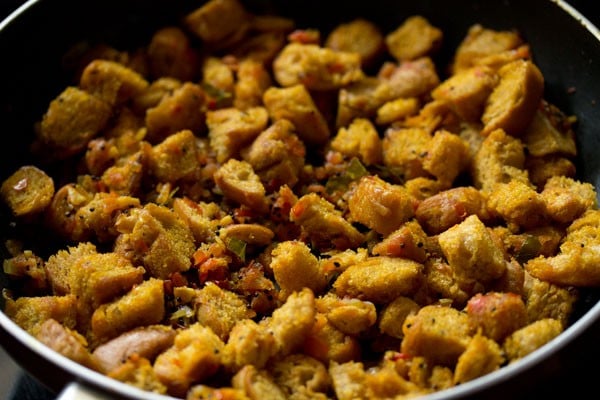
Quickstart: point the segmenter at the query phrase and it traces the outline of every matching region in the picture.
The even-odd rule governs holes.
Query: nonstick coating
[[[535,63],[540,67],[545,79],[545,98],[569,114],[576,115],[578,119],[576,127],[579,148],[578,177],[600,188],[600,102],[600,41],[598,31],[584,18],[564,2],[549,0],[436,0],[414,1],[374,0],[365,1],[281,0],[256,0],[244,2],[251,11],[272,12],[293,17],[299,26],[328,30],[337,24],[359,16],[375,21],[385,32],[394,29],[408,16],[421,14],[444,31],[444,48],[435,61],[440,65],[449,62],[450,56],[471,25],[477,23],[493,29],[517,29],[531,46]],[[17,12],[0,24],[0,130],[4,143],[0,147],[0,179],[4,180],[17,167],[30,161],[28,149],[33,136],[33,127],[54,97],[71,82],[62,69],[63,57],[69,47],[79,40],[101,41],[122,49],[134,48],[146,43],[152,32],[162,26],[176,24],[183,14],[198,7],[202,2],[186,0],[153,1],[141,0],[40,0],[28,2]],[[584,294],[578,320],[558,338],[520,362],[458,387],[431,395],[427,399],[475,398],[480,399],[518,398],[523,389],[559,373],[565,360],[569,360],[581,337],[599,333],[600,307],[596,290]],[[166,399],[167,397],[145,393],[95,373],[45,348],[0,312],[0,344],[29,373],[52,390],[60,392],[68,382],[78,381],[95,388],[111,392],[113,396],[125,398]],[[13,227],[5,209],[0,211],[0,241],[10,237]],[[7,279],[0,270],[0,287],[8,287]],[[0,298],[0,309],[5,302]]]

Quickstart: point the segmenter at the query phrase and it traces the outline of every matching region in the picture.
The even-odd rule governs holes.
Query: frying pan
[[[444,31],[444,47],[437,56],[439,65],[448,60],[470,25],[477,23],[495,29],[517,29],[532,46],[534,60],[545,76],[545,98],[569,114],[578,116],[576,130],[579,149],[578,178],[600,187],[600,159],[597,155],[600,143],[600,33],[587,19],[562,0],[431,0],[404,2],[391,0],[352,1],[292,0],[282,1],[251,0],[244,3],[252,11],[266,13],[271,12],[293,17],[299,26],[320,28],[326,31],[339,23],[359,16],[375,21],[385,32],[394,29],[408,16],[422,14]],[[30,161],[28,146],[33,137],[33,125],[41,117],[49,102],[71,81],[62,68],[63,56],[72,44],[82,39],[106,42],[124,50],[146,43],[152,32],[161,26],[176,23],[183,14],[197,8],[202,0],[88,0],[29,0],[0,24],[0,128],[4,142],[0,147],[0,179],[4,179],[17,167]],[[485,399],[530,397],[533,389],[546,385],[553,389],[560,386],[549,382],[560,380],[565,370],[587,361],[596,353],[585,346],[600,333],[600,303],[597,289],[584,292],[573,322],[563,334],[537,351],[518,362],[463,385],[427,396],[427,400],[469,398]],[[21,367],[63,399],[165,399],[169,397],[144,392],[91,371],[48,349],[30,336],[0,312],[0,344]],[[11,236],[10,216],[3,210],[0,215],[0,236],[3,241]],[[0,270],[0,286],[7,289],[9,282]],[[5,306],[0,298],[0,309]]]

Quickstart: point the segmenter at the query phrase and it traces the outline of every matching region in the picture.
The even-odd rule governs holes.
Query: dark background
[[[598,343],[600,336],[600,326],[598,322],[587,332],[570,345],[564,357],[564,365],[559,375],[554,375],[546,381],[532,383],[532,385],[523,389],[522,396],[518,396],[518,399],[553,398],[599,398],[597,381],[600,374],[600,347]],[[17,372],[17,379],[12,383],[12,387],[0,387],[0,399],[21,400],[47,400],[54,399],[54,395],[40,386],[24,372]],[[569,4],[579,11],[596,26],[600,26],[600,0],[570,0]],[[6,16],[24,2],[20,0],[0,0],[0,20]],[[6,374],[8,371],[0,371],[0,374]]]
[[[600,27],[600,1],[596,0],[571,0],[566,2],[571,5],[580,12],[593,23],[598,27]]]
[[[13,0],[0,0],[0,16],[3,18],[15,9],[21,4],[25,1]]]
[[[600,1],[596,0],[571,0],[567,2],[579,11],[598,27],[600,24]],[[0,17],[3,17],[11,12],[25,1],[19,0],[0,0]]]

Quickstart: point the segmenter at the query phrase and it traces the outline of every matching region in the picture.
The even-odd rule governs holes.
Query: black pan
[[[293,17],[300,26],[328,29],[343,21],[359,16],[372,20],[388,31],[397,26],[409,15],[420,14],[444,30],[444,50],[439,54],[440,62],[447,61],[469,27],[476,22],[495,29],[518,29],[532,46],[534,60],[545,76],[545,98],[569,114],[576,115],[579,150],[578,177],[600,187],[600,34],[592,24],[563,0],[440,0],[408,1],[380,0],[358,1],[289,0],[281,1],[256,0],[245,2],[249,9],[262,12],[274,12]],[[30,0],[0,24],[0,129],[4,143],[0,148],[0,179],[5,179],[15,168],[28,162],[28,146],[33,136],[33,124],[41,117],[49,102],[70,82],[61,68],[62,57],[70,46],[80,39],[101,40],[121,49],[143,44],[158,27],[176,22],[181,15],[199,6],[203,1],[179,0],[148,1],[144,0]],[[577,320],[558,338],[519,362],[466,384],[428,396],[427,400],[467,398],[487,399],[524,398],[540,395],[555,397],[559,393],[575,394],[579,384],[593,388],[594,382],[584,382],[596,370],[582,367],[586,363],[597,365],[598,350],[592,349],[600,332],[600,307],[597,290],[584,293]],[[0,343],[21,367],[63,399],[90,398],[162,399],[168,397],[146,393],[93,372],[47,349],[21,329],[0,312]],[[7,215],[0,215],[0,238],[10,237],[11,229]],[[0,286],[5,289],[9,283],[0,271]],[[567,375],[571,380],[560,382]]]

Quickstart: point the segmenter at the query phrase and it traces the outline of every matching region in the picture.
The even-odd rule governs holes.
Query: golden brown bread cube
[[[276,344],[275,349],[278,355],[285,356],[290,354],[301,346],[312,327],[315,321],[316,312],[314,295],[311,290],[307,288],[303,289],[288,296],[285,302],[272,313],[271,317],[261,321],[275,339]]]
[[[279,119],[266,129],[253,141],[251,145],[241,150],[241,155],[244,160],[250,163],[262,182],[270,188],[278,188],[284,185],[292,187],[299,181],[304,164],[306,152],[306,147],[299,137],[295,127],[291,122],[285,119]]]
[[[600,271],[597,267],[600,260],[600,238],[599,234],[600,224],[600,210],[588,210],[567,228],[567,234],[560,247],[560,252],[552,257],[539,256],[528,261],[525,267],[527,272],[539,279],[563,286],[569,285],[586,287],[598,285],[600,281]]]
[[[344,251],[337,252],[330,257],[321,257],[319,260],[322,266],[323,271],[326,273],[328,280],[340,273],[352,265],[365,260],[368,258],[369,254],[366,248],[361,247],[356,250],[348,249]]]
[[[463,121],[457,126],[456,133],[468,144],[469,148],[470,159],[472,160],[486,138],[480,134],[481,127],[479,123],[472,123]]]
[[[478,121],[482,115],[485,103],[488,97],[498,82],[498,76],[491,68],[476,66],[451,76],[434,89],[431,94],[433,99],[447,101],[454,112],[463,119],[469,121]]]
[[[236,202],[247,206],[252,209],[262,212],[267,209],[267,202],[265,196],[265,188],[249,163],[245,161],[241,161],[231,158],[214,173],[213,177],[217,186],[223,191],[224,196]]]
[[[482,192],[471,186],[462,186],[453,188],[440,192],[422,200],[419,204],[415,212],[415,216],[425,231],[431,234],[438,234],[461,222],[469,215],[477,215],[483,221],[490,221],[491,215],[487,207],[487,198]]]
[[[89,141],[99,133],[106,125],[111,115],[112,109],[108,103],[85,91],[76,87],[67,87],[59,96],[52,100],[42,119],[38,136],[40,141],[54,150],[51,158],[64,159],[86,148]]]
[[[119,158],[122,155],[117,145],[117,140],[104,138],[94,138],[88,144],[85,154],[85,163],[89,173],[96,176],[100,175],[109,167],[113,165]],[[131,112],[129,111],[119,114],[123,116]],[[127,118],[120,119],[121,122]]]
[[[216,157],[218,162],[222,163],[237,155],[241,148],[250,143],[267,127],[269,116],[267,110],[262,107],[254,107],[243,111],[233,108],[227,108],[206,112],[206,122],[209,130],[208,133],[211,147],[216,153]]]
[[[503,275],[489,286],[489,290],[494,291],[515,293],[523,296],[523,288],[525,276],[525,271],[522,264],[511,256],[508,262],[507,261],[506,269]]]
[[[135,266],[126,258],[116,253],[98,253],[92,244],[81,243],[76,247],[70,247],[69,252],[63,251],[51,256],[45,266],[46,273],[55,293],[68,294],[74,294],[80,299],[77,309],[80,314],[89,316],[99,305],[112,299],[130,290],[133,286],[142,282],[145,273],[144,268]]]
[[[64,295],[70,293],[71,289],[71,279],[73,271],[73,266],[76,261],[82,257],[88,255],[97,254],[96,246],[90,242],[82,242],[74,246],[69,246],[65,249],[60,250],[56,253],[50,256],[44,266],[48,280],[54,293],[58,295]]]
[[[470,215],[463,221],[438,235],[439,246],[456,275],[482,282],[489,282],[502,276],[506,269],[506,263],[503,250],[497,245],[487,228],[476,215]]]
[[[474,332],[469,326],[467,314],[454,308],[437,305],[431,305],[421,308],[418,313],[406,317],[403,327],[404,337],[401,344],[401,351],[412,356],[422,356],[434,363],[454,367],[459,357],[466,349]]]
[[[424,129],[432,135],[439,130],[460,131],[461,124],[465,124],[465,122],[460,120],[451,109],[448,102],[441,100],[431,100],[422,107],[417,115],[407,118],[400,126],[404,125],[408,128]]]
[[[128,259],[116,253],[92,253],[94,254],[83,255],[73,260],[71,265],[55,265],[59,268],[71,267],[68,278],[69,293],[74,294],[79,297],[78,312],[89,316],[100,305],[126,293],[136,285],[141,283],[145,272],[142,267],[134,267]],[[49,265],[47,271],[52,271]],[[90,307],[86,310],[81,309]]]
[[[378,92],[382,85],[380,79],[368,76],[339,90],[337,102],[337,109],[335,125],[338,129],[348,125],[356,118],[370,118],[376,114],[378,108],[389,100],[391,90],[387,89],[383,91],[383,96]]]
[[[269,370],[275,381],[286,393],[289,396],[305,396],[308,398],[326,399],[326,395],[331,385],[331,379],[324,364],[314,358],[301,354],[294,354],[277,361],[271,366]]]
[[[407,258],[422,263],[427,259],[427,245],[428,239],[427,235],[423,230],[417,221],[413,219],[405,223],[398,229],[391,233],[380,242],[374,245],[371,251],[373,255],[376,255]]]
[[[187,33],[180,28],[175,26],[167,26],[155,31],[151,38],[146,51],[147,55],[150,73],[153,78],[159,78],[170,77],[184,82],[197,80],[198,76],[200,60],[200,56],[198,52],[192,45],[190,38],[188,38]]]
[[[469,300],[466,307],[466,311],[469,317],[470,322],[475,329],[481,329],[481,333],[485,336],[499,343],[500,343],[509,335],[516,330],[521,328],[528,323],[528,317],[524,301],[519,295],[514,293],[494,292],[484,293],[478,293]]]
[[[2,264],[2,268],[5,274],[8,279],[18,279],[23,288],[23,295],[30,295],[40,291],[46,290],[50,287],[45,267],[45,263],[44,259],[30,250],[22,248],[22,243],[10,239],[5,242],[6,249],[8,253],[3,260]]]
[[[232,386],[236,389],[240,390],[247,394],[248,398],[252,400],[266,399],[281,400],[285,400],[287,397],[283,389],[278,386],[269,372],[265,370],[260,370],[252,365],[246,365],[233,376],[232,381]]]
[[[545,184],[540,196],[545,203],[548,215],[554,220],[560,223],[568,223],[579,217],[588,209],[596,209],[598,206],[596,190],[593,185],[587,182],[582,182],[569,177],[561,176],[555,176],[548,179]]]
[[[385,49],[384,37],[379,27],[372,22],[363,18],[358,18],[351,21],[336,26],[328,35],[325,40],[325,47],[338,51],[358,53],[361,58],[361,63],[363,67],[369,67],[379,59]]]
[[[175,338],[172,346],[156,358],[153,367],[157,377],[167,388],[167,393],[173,396],[184,396],[191,385],[209,377],[216,373],[220,365],[224,344],[212,330],[197,323],[179,331]]]
[[[99,192],[87,203],[76,211],[75,216],[80,222],[81,228],[90,233],[92,238],[97,239],[100,243],[105,243],[116,238],[120,234],[115,227],[115,222],[122,213],[127,213],[130,209],[140,207],[140,202],[139,198],[130,196],[120,195],[114,192],[109,193]]]
[[[273,271],[274,277],[280,289],[280,297],[285,300],[292,292],[299,291],[306,287],[312,290],[316,294],[320,293],[325,287],[327,282],[326,277],[320,266],[318,259],[312,254],[309,247],[301,241],[285,241],[277,244],[271,253],[271,262],[270,267]]]
[[[542,196],[530,185],[514,179],[507,183],[499,183],[493,186],[493,190],[489,193],[487,203],[488,207],[491,211],[505,220],[507,224],[529,229],[546,224],[548,215],[546,209],[546,204]]]
[[[364,381],[366,393],[365,398],[381,398],[412,397],[422,395],[426,393],[427,389],[423,389],[429,386],[428,381],[430,368],[422,357],[414,357],[411,361],[411,367],[408,374],[402,374],[397,371],[394,365],[386,363],[373,369],[368,369]]]
[[[249,16],[242,3],[237,0],[210,0],[200,7],[192,11],[185,16],[183,20],[185,27],[204,42],[213,47],[220,46],[234,42],[242,36],[248,27],[248,22]]]
[[[246,36],[231,49],[231,53],[239,60],[248,59],[264,64],[266,66],[271,66],[274,59],[282,48],[287,44],[287,38],[286,34],[293,28],[286,28],[279,26],[280,27],[266,28],[262,31],[258,31]],[[251,22],[256,20],[258,18],[254,18]]]
[[[502,67],[498,72],[500,78],[499,82],[487,99],[481,120],[484,125],[481,133],[486,135],[499,128],[503,129],[510,135],[518,137],[522,135],[531,122],[540,104],[544,89],[544,78],[538,67],[530,61],[517,60]]]
[[[15,216],[20,217],[38,214],[46,209],[50,204],[55,193],[54,180],[42,170],[32,165],[27,165],[20,168],[3,181],[0,187],[0,194],[4,202]]]
[[[137,94],[120,107],[117,107],[109,125],[103,132],[103,135],[95,140],[100,141],[106,141],[115,146],[121,156],[132,154],[140,149],[140,143],[143,139],[146,133],[144,126],[144,115],[147,109],[153,107],[160,102],[162,98],[176,88],[181,87],[181,82],[168,78],[156,80],[150,84],[142,91]]]
[[[538,320],[546,318],[550,318],[558,320],[566,327],[574,309],[575,303],[579,298],[578,290],[571,287],[565,287],[541,280],[526,272],[523,287],[523,295],[527,310],[528,322],[532,322]]]
[[[199,85],[187,81],[183,85],[161,99],[160,103],[146,111],[145,122],[147,130],[146,140],[153,144],[160,143],[170,135],[185,130],[190,130],[195,133],[200,133],[203,131],[205,122],[204,117],[205,94],[203,90]]]
[[[75,241],[86,241],[90,239],[91,234],[84,221],[77,217],[77,211],[79,210],[93,199],[93,194],[80,185],[75,183],[67,183],[56,191],[52,200],[44,215],[44,222],[60,237]]]
[[[399,296],[382,309],[379,315],[378,327],[381,333],[400,339],[404,337],[403,329],[402,329],[404,322],[409,315],[415,314],[419,311],[420,307],[415,301],[408,297],[403,296]]]
[[[377,176],[366,176],[361,179],[351,194],[348,203],[350,214],[350,218],[365,225],[379,233],[385,236],[397,229],[405,222],[413,217],[417,205],[415,199],[401,186],[388,183]]]
[[[484,140],[473,158],[471,169],[471,173],[475,187],[485,192],[491,191],[497,182],[502,182],[506,183],[512,180],[517,180],[525,183],[529,183],[527,173],[524,169],[525,161],[525,157],[524,146],[520,140],[509,135],[500,128],[490,133]]]
[[[231,97],[233,93],[235,81],[234,71],[231,65],[225,62],[223,58],[212,56],[208,56],[203,60],[202,67],[202,83],[205,88],[211,88],[208,90],[213,90],[218,93],[215,97],[220,97],[219,100],[215,99],[215,104],[208,107],[213,107],[223,108],[223,103],[227,104],[227,106],[231,106]]]
[[[382,160],[382,145],[377,131],[370,120],[363,118],[355,118],[348,127],[341,127],[338,131],[335,137],[331,140],[330,145],[332,149],[341,153],[347,157],[356,157],[366,165],[380,164]]]
[[[532,54],[530,44],[524,43],[515,48],[495,53],[473,60],[473,65],[487,67],[491,68],[497,71],[503,66],[516,60],[532,60]]]
[[[91,332],[94,343],[98,344],[114,338],[121,334],[137,327],[151,325],[160,323],[164,317],[165,311],[165,305],[163,281],[155,278],[151,278],[134,287],[130,291],[120,298],[112,302],[103,304],[94,310],[91,320]]]
[[[432,139],[431,135],[427,130],[419,128],[391,128],[386,131],[382,141],[383,161],[384,165],[395,168],[400,172],[402,177],[408,180],[428,175],[423,166],[424,157],[426,156]]]
[[[75,329],[77,315],[76,314],[77,299],[75,295],[65,295],[63,296],[49,296],[27,297],[20,297],[16,300],[6,299],[4,313],[19,326],[33,335],[39,328],[40,324],[49,319],[53,319],[71,329]]]
[[[339,275],[333,284],[336,294],[341,297],[347,296],[357,298],[361,300],[370,301],[376,304],[385,304],[402,295],[409,296],[413,294],[421,284],[422,278],[423,265],[408,259],[380,256],[368,258],[364,261],[352,265]]]
[[[327,317],[321,313],[317,313],[313,324],[311,330],[307,335],[303,344],[302,349],[303,353],[320,361],[325,364],[332,362],[344,362],[355,361],[359,359],[361,354],[360,345],[356,337],[348,335],[338,329],[328,321]]]
[[[504,361],[504,357],[501,347],[494,341],[482,335],[478,334],[471,339],[464,352],[460,356],[456,365],[453,379],[455,384],[461,384],[492,372],[500,368]]]
[[[439,48],[443,39],[443,32],[438,28],[434,26],[424,17],[420,15],[415,15],[406,19],[398,28],[386,35],[385,41],[388,51],[398,60],[410,60],[427,55],[431,54]]]
[[[464,306],[469,298],[475,293],[473,290],[482,286],[471,279],[467,279],[455,273],[453,268],[448,262],[443,259],[429,259],[425,264],[425,283],[427,288],[434,293],[438,293],[441,298],[451,299],[452,303],[460,307]]]
[[[212,282],[206,282],[206,285],[198,291],[194,301],[197,321],[203,325],[210,328],[222,340],[226,342],[232,329],[236,322],[244,319],[253,317],[255,313],[249,309],[245,300],[235,293],[229,290],[223,289]]]
[[[252,28],[260,32],[266,32],[270,31],[279,32],[284,32],[289,33],[294,29],[296,25],[296,21],[292,18],[285,16],[281,15],[269,14],[258,14],[252,16],[251,24]]]
[[[536,157],[540,157],[558,153],[559,154],[568,157],[573,157],[577,155],[577,145],[575,141],[575,133],[566,121],[566,118],[556,107],[542,101],[542,106],[535,113],[530,124],[523,134],[522,139],[528,150],[529,155]]]
[[[143,390],[160,394],[166,394],[167,390],[166,386],[160,382],[156,374],[153,369],[151,362],[147,359],[136,354],[133,354],[122,364],[107,374],[107,376],[121,382],[123,382]]]
[[[171,182],[183,179],[193,178],[198,171],[199,167],[196,138],[191,130],[187,129],[171,134],[159,143],[152,147],[148,161],[149,168],[152,175],[161,182]]]
[[[401,97],[387,102],[377,109],[376,118],[375,120],[378,125],[386,125],[391,124],[397,121],[401,121],[407,117],[417,114],[420,107],[419,99],[415,97],[411,97],[405,98]]]
[[[357,230],[350,222],[343,217],[341,212],[330,202],[315,193],[310,193],[301,197],[290,210],[290,220],[295,223],[301,226],[302,230],[305,231],[314,242],[317,247],[322,247],[327,248],[333,245],[340,249],[344,249],[356,247],[364,242],[364,235]]]
[[[170,77],[161,77],[149,83],[148,87],[141,93],[140,93],[132,99],[132,108],[138,115],[144,115],[147,110],[158,105],[165,96],[169,96],[174,91],[182,86],[183,82],[177,79]]]
[[[435,389],[447,389],[453,386],[453,374],[451,369],[447,367],[436,365],[434,365],[431,369],[430,375],[428,379],[428,387]]]
[[[416,97],[427,96],[432,89],[439,85],[440,79],[435,65],[430,57],[426,56],[411,60],[405,60],[397,64],[389,62],[383,64],[376,77],[380,80],[374,94],[375,98],[379,100],[379,105],[391,100],[402,97]]]
[[[79,88],[86,91],[112,106],[116,105],[120,105],[144,92],[149,85],[148,81],[140,74],[133,70],[119,63],[105,60],[95,60],[86,66],[79,81]]]
[[[244,59],[239,62],[236,76],[237,80],[234,86],[234,98],[233,103],[234,107],[244,110],[249,108],[263,105],[263,95],[266,90],[273,85],[272,79],[264,64],[258,61],[250,59]]]
[[[116,221],[117,229],[122,233],[115,241],[114,252],[124,255],[135,263],[142,264],[151,276],[162,279],[167,279],[172,273],[186,271],[191,267],[191,258],[195,249],[194,238],[188,226],[176,213],[169,208],[152,203],[148,203],[142,209],[133,209],[128,215],[122,214]]]
[[[187,197],[173,199],[173,210],[189,227],[197,244],[204,242],[212,242],[216,235],[216,226],[219,222],[212,217],[221,210],[216,203],[195,202]]]
[[[312,145],[325,143],[329,138],[331,132],[323,115],[317,107],[313,99],[305,86],[301,84],[295,84],[285,88],[271,87],[264,92],[263,97],[263,101],[269,113],[270,118],[275,121],[283,119],[289,120],[295,127],[298,135],[306,144]]]
[[[277,344],[274,337],[264,324],[258,324],[251,319],[242,319],[237,321],[232,328],[227,342],[223,350],[223,362],[228,371],[238,371],[246,365],[252,365],[258,368],[263,368],[267,363],[277,352]]]
[[[282,87],[287,87],[302,84],[309,90],[335,90],[360,80],[365,76],[361,68],[361,56],[357,53],[342,51],[338,51],[312,44],[291,43],[285,46],[273,61],[274,78]]]
[[[520,329],[512,333],[503,343],[503,349],[509,362],[513,362],[529,354],[543,346],[562,333],[563,327],[560,321],[550,318],[545,318],[531,323]]]
[[[316,299],[316,307],[317,311],[324,314],[332,325],[342,332],[349,335],[356,335],[366,330],[375,324],[377,317],[377,310],[373,303],[353,298],[342,298],[330,292]]]
[[[468,144],[457,135],[450,132],[444,129],[439,129],[433,136],[428,147],[427,153],[423,160],[423,169],[435,177],[443,185],[449,187],[453,185],[454,181],[466,168],[470,164]]]
[[[364,384],[366,373],[363,363],[351,361],[352,362],[341,363],[331,362],[328,371],[331,377],[334,390],[336,397],[340,400],[352,400],[360,398],[365,398],[366,394],[366,388]]]
[[[519,34],[514,31],[499,31],[487,28],[480,24],[476,24],[471,26],[456,51],[452,67],[453,74],[479,63],[486,58],[492,56],[514,49],[521,45],[523,41]]]
[[[444,185],[435,179],[431,177],[422,177],[422,176],[407,180],[404,184],[404,186],[411,195],[419,202],[437,194],[446,189]]]
[[[148,155],[149,151],[143,150],[129,156],[121,159],[114,165],[108,168],[102,173],[101,182],[107,187],[108,191],[125,196],[134,196],[139,195],[139,191],[142,185],[142,179],[146,170]]]
[[[527,169],[530,181],[539,189],[543,188],[546,183],[551,177],[558,176],[564,176],[574,178],[576,174],[576,167],[573,161],[569,158],[558,155],[548,155],[550,156],[538,157],[527,157],[525,164],[525,168]]]
[[[202,384],[196,384],[189,389],[186,395],[186,400],[203,400],[213,398],[222,398],[232,400],[251,400],[242,389],[235,389],[231,387],[221,387],[217,388],[210,386]]]
[[[538,255],[552,256],[559,250],[559,246],[565,235],[564,228],[551,225],[544,225],[519,233],[514,234],[506,227],[501,227],[493,228],[494,234],[503,240],[506,250],[514,252],[518,261],[523,262]]]

